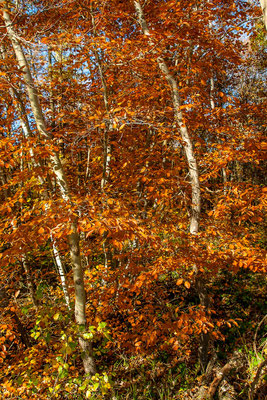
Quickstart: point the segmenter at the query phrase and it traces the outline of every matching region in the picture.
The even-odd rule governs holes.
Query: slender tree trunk
[[[102,63],[97,49],[95,49],[94,52],[97,61],[98,69],[102,85],[103,93],[103,100],[106,112],[108,115],[108,121],[106,122],[106,126],[104,132],[103,151],[104,149],[103,166],[103,173],[101,183],[101,188],[104,193],[105,187],[108,181],[111,169],[110,170],[111,152],[111,146],[109,140],[109,133],[112,128],[113,123],[110,114],[110,110],[108,98],[108,90],[102,66]],[[108,265],[108,249],[106,243],[107,238],[104,232],[103,237],[103,241],[102,245],[104,258],[104,266],[107,271]],[[95,23],[93,5],[93,1],[91,4],[91,17],[93,29],[94,36],[97,37],[96,27]]]
[[[55,116],[55,105],[53,93],[53,88],[52,84],[53,76],[52,57],[52,51],[50,47],[48,49],[48,66],[49,84],[49,92],[50,98],[49,98],[51,114],[51,125],[54,129],[55,125],[55,120],[54,122]]]
[[[186,156],[189,173],[190,177],[192,194],[190,223],[190,234],[197,234],[199,227],[199,221],[201,206],[201,199],[198,167],[196,158],[194,154],[192,142],[181,109],[181,105],[182,105],[179,93],[177,81],[170,71],[163,57],[159,56],[157,59],[157,63],[163,75],[168,82],[172,92],[172,99],[175,118],[184,144],[183,145]],[[134,3],[139,23],[145,36],[149,36],[150,34],[141,5],[138,1],[135,0]]]
[[[34,136],[31,130],[26,112],[25,107],[20,94],[14,87],[10,86],[10,93],[15,105],[18,116],[25,138],[28,139]],[[58,271],[61,281],[66,303],[70,310],[70,304],[69,297],[66,285],[66,281],[61,259],[57,248],[55,242],[51,236],[53,251]],[[34,153],[32,148],[30,148],[30,153],[34,168],[38,165],[42,168],[44,163],[39,158],[38,163],[35,162]],[[26,260],[26,256],[22,255],[22,264],[24,268],[27,278],[27,283],[29,274],[27,271]],[[35,306],[37,309],[37,303],[31,290],[29,284],[28,287],[31,294],[32,299]],[[39,174],[38,178],[41,184],[45,184],[45,180],[41,174]],[[3,45],[1,49],[1,55],[3,59],[3,54],[5,54]],[[47,190],[45,190],[45,193],[47,200],[49,196]],[[50,179],[48,183],[49,185]]]
[[[171,88],[174,113],[177,124],[179,128],[179,132],[182,138],[190,177],[192,194],[190,224],[190,233],[193,235],[197,234],[199,229],[199,222],[201,207],[201,198],[199,176],[197,160],[194,154],[192,141],[190,137],[188,129],[185,122],[181,108],[182,104],[179,93],[177,81],[170,71],[163,57],[159,56],[157,59],[158,66]],[[209,334],[204,332],[200,335],[199,356],[202,371],[204,372],[207,366],[208,362]],[[207,309],[209,306],[209,298],[202,275],[198,271],[196,266],[196,285],[201,305]],[[150,35],[143,11],[139,1],[135,0],[134,3],[139,23],[145,36],[149,36]],[[214,105],[213,99],[211,97],[211,104]],[[214,91],[214,87],[210,89]]]
[[[90,160],[91,152],[91,148],[92,147],[88,146],[87,155],[86,169],[85,178],[86,182],[87,180],[90,176]]]
[[[210,102],[211,108],[213,111],[215,107],[214,96],[214,89],[215,91],[214,79],[213,74],[210,79]]]
[[[25,138],[31,137],[32,135],[31,130],[28,119],[24,104],[19,93],[16,89],[15,87],[10,84],[10,88],[9,91],[14,103],[15,108],[18,115],[23,132],[25,136]],[[1,45],[0,50],[0,55],[2,60],[4,60],[6,55],[6,53],[5,49],[3,45]]]
[[[36,89],[34,83],[28,63],[16,34],[13,28],[11,19],[7,10],[7,2],[2,10],[5,24],[8,36],[12,44],[18,63],[24,75],[24,79],[31,107],[39,134],[45,138],[48,142],[51,141],[51,135],[47,130],[40,103],[38,94]],[[71,230],[72,232],[68,237],[73,274],[74,285],[75,289],[75,315],[76,323],[86,328],[85,299],[85,293],[83,271],[81,262],[79,242],[79,236],[77,228],[77,219],[74,215],[70,215]],[[72,201],[66,177],[58,153],[52,150],[50,158],[52,170],[56,177],[56,180],[61,192],[61,196],[65,203],[72,206]],[[79,343],[82,350],[82,354],[84,367],[86,373],[91,374],[95,374],[95,365],[93,357],[91,344],[80,335]]]
[[[203,332],[203,330],[200,334],[200,340],[198,350],[198,355],[201,369],[202,373],[205,373],[206,371],[209,360],[210,335],[209,332]],[[202,275],[200,275],[196,277],[196,287],[200,302],[200,305],[207,311],[209,310],[210,306],[210,297],[207,291],[206,285]]]
[[[108,180],[110,174],[110,170],[111,152],[111,147],[109,141],[109,137],[108,133],[109,131],[109,127],[106,127],[106,128],[104,132],[104,151],[103,170],[103,176],[101,182],[101,189],[104,190],[104,188]]]
[[[259,383],[261,377],[263,374],[263,380],[264,378],[264,372],[266,372],[267,371],[266,366],[267,368],[267,359],[265,358],[266,359],[262,361],[258,367],[257,370],[256,374],[250,386],[249,393],[249,400],[253,400],[255,399],[254,394],[256,393],[254,393],[258,383]]]
[[[103,190],[108,180],[110,173],[111,150],[111,146],[109,142],[109,132],[112,127],[112,122],[109,115],[109,120],[107,121],[106,126],[104,131],[103,146],[104,151],[103,168],[103,174],[101,182],[101,189]],[[95,48],[94,53],[97,61],[99,73],[102,85],[103,91],[103,99],[106,111],[108,115],[110,114],[108,98],[108,91],[106,82],[105,77],[103,71],[102,64],[99,55],[97,48],[96,50]],[[93,9],[93,2],[91,5],[91,17],[93,28],[94,36],[97,36],[95,23]]]
[[[30,295],[32,302],[36,310],[38,310],[38,303],[37,299],[35,295],[34,287],[32,278],[30,274],[30,273],[26,256],[23,254],[22,253],[21,259],[21,263],[25,273],[27,284],[27,285]]]
[[[7,181],[4,169],[1,166],[0,168],[0,181],[1,183],[4,187],[4,189],[1,188],[2,191],[5,199],[8,197],[9,193],[9,191],[5,186],[7,182]]]
[[[260,0],[260,4],[262,9],[263,15],[263,20],[266,30],[267,28],[267,0]]]
[[[61,281],[62,289],[63,291],[66,304],[69,310],[71,309],[70,304],[70,300],[67,286],[66,282],[66,278],[63,264],[59,252],[52,234],[51,235],[51,239],[53,251],[55,262],[58,272]]]

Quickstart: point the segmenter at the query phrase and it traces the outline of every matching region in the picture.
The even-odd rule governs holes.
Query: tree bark
[[[27,285],[30,295],[31,299],[36,310],[38,310],[38,303],[37,299],[35,295],[33,282],[30,273],[28,265],[26,256],[23,254],[22,253],[21,259],[21,263],[25,273],[26,277]]]
[[[25,107],[20,94],[13,86],[10,86],[10,93],[14,103],[23,132],[26,139],[34,136],[29,124],[28,117],[26,112]],[[70,309],[70,302],[68,293],[66,283],[65,275],[60,255],[56,246],[55,241],[51,234],[51,238],[54,256],[58,271],[60,277],[66,303],[68,308]],[[35,161],[33,149],[30,147],[30,154],[32,161],[34,167],[43,167],[43,163],[41,159],[38,159],[38,162]],[[27,277],[27,283],[28,281],[29,273],[26,260],[26,256],[23,254],[21,261]],[[34,295],[32,291],[32,284],[31,287],[28,283],[28,286],[34,306],[37,308],[37,302]],[[45,185],[45,180],[41,174],[38,174],[38,179],[41,185]],[[2,59],[4,59],[3,55],[5,55],[5,50],[3,46],[1,46],[1,52],[0,52]],[[49,196],[48,190],[43,191],[47,200]],[[48,187],[50,182],[49,176],[48,178]]]
[[[208,365],[209,360],[210,336],[209,332],[206,332],[202,331],[200,335],[200,341],[198,351],[198,355],[201,369],[202,373],[205,373]],[[206,311],[208,311],[210,307],[210,297],[207,292],[206,286],[204,280],[202,276],[198,274],[196,278],[196,287],[197,291],[200,301],[201,306],[203,306]]]
[[[37,90],[35,86],[29,66],[21,45],[13,28],[11,19],[7,10],[7,2],[2,10],[4,20],[8,36],[12,44],[16,57],[19,66],[23,72],[25,85],[26,85],[28,96],[38,132],[43,138],[49,142],[52,138],[46,127],[45,121],[43,115]],[[77,228],[77,219],[75,215],[70,215],[70,221],[72,233],[68,237],[70,255],[72,266],[75,291],[75,319],[77,324],[86,327],[85,300],[85,293],[83,271],[81,262],[79,242],[79,236]],[[53,150],[50,155],[50,159],[53,173],[55,174],[57,183],[60,189],[61,196],[65,203],[73,207],[72,200],[67,181],[61,161],[57,152]],[[82,351],[83,363],[86,374],[95,374],[95,365],[92,352],[92,347],[90,343],[86,343],[86,340],[80,337],[79,341]]]
[[[266,371],[267,361],[267,357],[266,359],[262,361],[258,367],[256,374],[251,384],[249,392],[249,400],[254,400],[254,398],[255,390],[260,379],[261,375],[265,368]]]
[[[51,239],[53,251],[55,262],[58,272],[61,281],[62,289],[63,291],[66,304],[69,310],[71,310],[70,304],[70,300],[67,286],[66,282],[66,278],[64,269],[63,264],[61,259],[60,254],[56,245],[55,239],[54,239],[52,233],[51,235]]]
[[[198,392],[195,397],[198,400],[213,400],[217,392],[219,396],[218,398],[222,400],[233,400],[236,398],[234,389],[229,383],[225,381],[226,376],[230,373],[233,369],[237,371],[244,366],[244,362],[243,355],[238,352],[235,352],[229,361],[221,368],[217,368],[214,379],[210,382],[205,382],[206,384],[201,386]]]
[[[179,93],[177,81],[170,71],[163,57],[159,56],[157,59],[157,63],[163,75],[169,84],[172,92],[172,99],[175,118],[179,128],[179,132],[183,141],[183,145],[186,156],[190,179],[192,195],[191,205],[190,228],[190,234],[197,234],[199,229],[199,222],[201,207],[201,197],[200,188],[198,167],[196,158],[194,154],[192,141],[190,137],[188,129],[185,122],[181,108],[182,104]],[[134,4],[138,18],[138,20],[143,32],[145,36],[150,36],[149,30],[146,22],[141,4],[135,0]]]
[[[183,145],[186,156],[187,163],[191,184],[192,197],[191,200],[190,233],[193,235],[197,234],[199,230],[199,222],[201,207],[201,198],[199,176],[197,160],[194,154],[192,141],[190,137],[188,129],[185,122],[181,108],[182,104],[179,93],[177,81],[169,69],[163,57],[160,56],[156,58],[158,66],[169,85],[172,92],[172,99],[175,118],[183,141]],[[203,332],[200,337],[199,356],[202,371],[204,372],[208,363],[209,334]],[[209,299],[202,276],[201,277],[196,267],[196,273],[197,289],[201,304],[206,308],[209,306]],[[145,36],[150,36],[149,30],[146,21],[140,2],[135,0],[134,3],[139,23]]]
[[[263,20],[266,30],[267,28],[267,0],[260,0],[260,4],[262,9],[263,15]]]

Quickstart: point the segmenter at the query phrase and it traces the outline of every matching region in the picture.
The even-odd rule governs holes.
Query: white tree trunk
[[[260,0],[260,2],[263,14],[263,20],[266,30],[267,28],[267,0]]]
[[[18,91],[12,86],[10,86],[10,93],[14,103],[23,132],[26,139],[28,139],[33,136],[29,123],[24,104]],[[60,278],[65,299],[68,308],[70,309],[70,302],[67,288],[66,284],[66,280],[64,270],[60,256],[60,255],[56,246],[55,241],[51,235],[52,246],[56,264]],[[39,163],[36,163],[34,157],[33,149],[30,147],[30,153],[34,167],[38,165],[41,167],[43,167],[39,159]],[[44,184],[45,182],[42,176],[38,174],[39,183]],[[4,50],[2,46],[1,51],[3,59]],[[45,191],[47,199],[49,197],[47,191]],[[22,264],[24,265],[24,261],[22,259]],[[26,268],[24,267],[25,270],[26,272]]]
[[[52,234],[51,235],[51,239],[53,251],[54,256],[57,269],[58,269],[58,273],[60,278],[63,291],[66,304],[69,310],[71,309],[70,304],[70,300],[66,282],[65,272],[64,269],[59,252]]]
[[[7,3],[6,1],[2,12],[8,36],[11,41],[19,66],[23,72],[30,103],[38,131],[47,141],[51,141],[51,136],[46,127],[38,95],[27,60],[25,56],[21,45],[13,28],[11,19],[7,10]],[[74,285],[75,289],[75,319],[77,324],[86,327],[85,301],[86,301],[83,272],[81,262],[79,242],[79,236],[77,228],[77,217],[70,215],[71,233],[68,237],[73,274]],[[67,181],[58,153],[54,151],[50,154],[50,159],[53,173],[55,174],[57,183],[60,189],[62,198],[66,204],[72,205],[72,201]],[[95,374],[95,366],[92,354],[92,345],[80,335],[79,342],[82,352],[83,362],[86,374]]]
[[[170,71],[163,57],[161,55],[157,60],[158,65],[163,75],[169,84],[172,92],[172,98],[175,118],[183,141],[183,145],[186,156],[189,173],[190,177],[192,194],[190,224],[190,234],[197,234],[199,229],[199,222],[201,207],[201,198],[199,176],[197,161],[194,154],[192,141],[190,137],[188,129],[184,120],[181,108],[182,105],[179,93],[177,81]],[[204,332],[200,335],[199,358],[203,372],[205,371],[208,360],[209,334]],[[196,285],[201,305],[207,309],[209,308],[209,297],[202,277],[198,272],[197,266],[195,266],[196,278]],[[134,3],[139,23],[143,32],[146,36],[150,35],[143,11],[139,1],[135,0]],[[213,100],[211,97],[211,106],[215,106]],[[214,85],[213,79],[210,83]],[[210,90],[214,90],[213,86]],[[153,42],[151,39],[151,45]]]
[[[182,105],[179,93],[177,81],[170,71],[163,57],[159,56],[157,60],[158,65],[162,73],[168,82],[172,92],[172,98],[175,117],[179,130],[181,136],[184,144],[183,145],[186,156],[190,178],[191,183],[192,197],[191,206],[190,229],[190,234],[197,234],[199,227],[199,221],[201,206],[201,199],[198,167],[195,155],[194,154],[192,142],[186,125],[183,116],[181,109],[181,105]],[[149,36],[150,34],[140,2],[135,0],[134,3],[139,23],[145,36]]]

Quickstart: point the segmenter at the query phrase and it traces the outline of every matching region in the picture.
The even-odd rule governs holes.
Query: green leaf
[[[92,387],[92,390],[95,391],[99,388],[99,382],[95,382]]]
[[[107,324],[106,322],[102,321],[103,322],[99,322],[97,330],[100,331],[106,328]]]
[[[90,332],[83,334],[83,338],[87,340],[89,340],[93,339],[94,335]]]
[[[96,327],[94,326],[89,326],[89,331],[94,333],[96,329]]]

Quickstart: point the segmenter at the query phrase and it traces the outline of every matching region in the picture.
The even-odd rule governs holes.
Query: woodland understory
[[[266,12],[266,0],[0,0],[0,377],[0,399],[119,400],[265,400],[267,386],[266,239]]]

